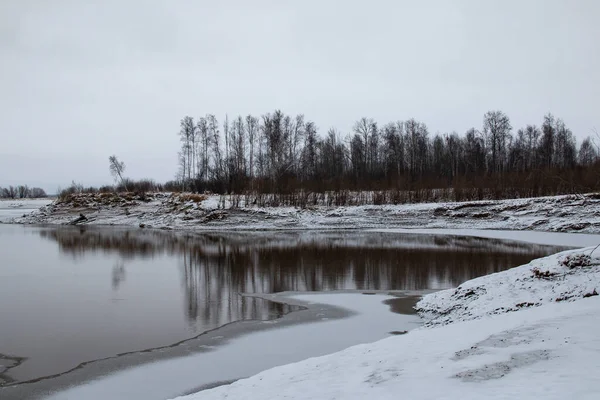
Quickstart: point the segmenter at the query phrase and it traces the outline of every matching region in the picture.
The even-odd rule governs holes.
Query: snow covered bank
[[[568,302],[599,295],[600,286],[600,251],[593,248],[563,252],[533,261],[526,265],[467,281],[457,288],[434,293],[424,297],[417,305],[417,310],[426,320],[427,325],[444,324],[478,318],[488,315],[510,312],[554,302]]]
[[[16,218],[14,222],[29,224],[63,224],[71,222],[82,213],[87,217],[80,224],[118,225],[193,230],[237,230],[242,226],[246,229],[335,229],[378,228],[430,228],[518,230],[528,230],[560,232],[600,233],[600,194],[558,196],[528,199],[455,203],[438,203],[395,205],[333,207],[319,206],[303,209],[291,207],[241,207],[233,209],[227,199],[215,195],[203,196],[184,194],[157,193],[140,196],[131,194],[116,196],[111,194],[95,195],[78,195],[65,202],[58,201],[24,217]]]
[[[194,400],[235,398],[258,399],[362,399],[366,398],[395,399],[401,396],[413,399],[479,399],[483,398],[522,399],[595,399],[600,397],[600,338],[597,333],[600,326],[600,251],[590,256],[593,247],[553,255],[514,269],[469,281],[457,288],[427,295],[418,304],[419,311],[430,320],[427,327],[414,330],[405,335],[349,348],[341,352],[272,369],[232,384],[201,392],[179,399]]]
[[[375,343],[356,346],[338,353],[272,369],[247,379],[178,399],[194,400],[219,399],[389,399],[408,398],[413,400],[428,399],[595,399],[600,398],[600,340],[597,332],[600,325],[600,298],[595,297],[571,303],[556,303],[533,309],[430,329],[416,330],[402,336],[385,339]]]

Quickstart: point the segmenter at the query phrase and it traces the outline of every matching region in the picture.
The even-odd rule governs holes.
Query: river
[[[274,327],[288,326],[291,331],[309,330],[277,351],[276,358],[264,368],[338,350],[353,344],[381,339],[393,331],[407,331],[417,325],[418,319],[411,310],[419,295],[428,291],[454,287],[466,280],[512,267],[565,248],[506,240],[453,235],[415,234],[411,232],[269,232],[191,233],[153,230],[93,227],[34,227],[0,224],[0,365],[1,398],[33,398],[134,367],[205,352],[214,348],[214,338],[238,338]],[[229,359],[237,366],[235,374],[227,364],[209,378],[204,377],[192,388],[190,382],[173,385],[164,394],[169,396],[184,393],[203,385],[239,378],[255,372],[261,351],[253,358]],[[342,341],[309,340],[310,334],[342,320],[349,324],[335,328],[349,332]],[[334,297],[323,298],[314,293],[326,293]],[[313,329],[315,321],[327,321]],[[219,343],[220,350],[231,345]]]

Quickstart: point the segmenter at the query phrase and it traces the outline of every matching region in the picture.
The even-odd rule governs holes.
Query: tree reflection
[[[562,250],[556,247],[525,244],[517,242],[467,237],[345,232],[327,233],[323,232],[309,233],[282,232],[275,234],[223,233],[197,234],[164,232],[151,230],[91,229],[82,230],[65,228],[41,230],[41,236],[58,242],[61,252],[80,258],[88,252],[102,252],[117,253],[122,259],[145,258],[163,255],[179,259],[186,301],[185,312],[190,322],[201,322],[205,325],[217,326],[238,319],[265,319],[289,311],[288,306],[239,295],[243,293],[271,293],[285,291],[324,291],[348,289],[369,290],[406,290],[437,289],[457,286],[466,280],[526,263],[532,259]],[[124,262],[113,267],[113,289],[117,289],[125,277]]]
[[[125,267],[123,262],[119,261],[113,266],[112,271],[112,287],[114,291],[118,290],[122,282],[124,282],[126,275]]]

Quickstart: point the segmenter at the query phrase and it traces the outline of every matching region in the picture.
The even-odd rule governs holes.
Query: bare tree
[[[196,127],[192,117],[186,115],[180,122],[180,129],[179,134],[182,145],[180,154],[182,159],[181,161],[182,171],[181,171],[184,184],[189,182],[194,176],[195,169],[196,137]]]
[[[47,197],[47,195],[43,188],[35,187],[30,190],[30,197],[35,198],[42,198]]]
[[[221,142],[218,121],[214,115],[210,114],[206,116],[208,127],[208,133],[210,140],[210,144],[213,157],[213,166],[211,170],[211,180],[216,183],[224,184],[225,172],[223,158],[221,150]]]
[[[225,144],[225,156],[223,165],[224,173],[224,177],[227,182],[229,179],[231,174],[229,166],[230,161],[229,158],[229,142],[230,144],[229,119],[227,113],[223,125],[223,133]]]
[[[382,160],[385,176],[390,183],[398,179],[401,173],[404,159],[403,123],[399,122],[400,123],[389,123],[384,126],[382,135],[383,137]]]
[[[481,133],[472,128],[466,132],[465,139],[465,163],[466,175],[473,177],[482,174],[485,169],[485,143]]]
[[[575,140],[570,129],[568,129],[562,119],[558,118],[556,121],[555,127],[556,137],[553,156],[554,166],[560,168],[571,168],[576,164],[577,154]]]
[[[580,165],[584,166],[588,166],[594,163],[598,159],[598,155],[597,151],[593,145],[590,137],[586,137],[582,142],[579,150],[579,161]]]
[[[313,122],[307,122],[305,125],[305,132],[304,145],[302,153],[302,174],[305,179],[310,180],[317,178],[317,144],[318,140],[316,127]]]
[[[230,170],[231,178],[235,185],[234,191],[240,189],[239,185],[246,178],[246,138],[245,140],[246,132],[246,128],[242,117],[238,116],[232,123],[232,126],[230,130],[230,165],[231,163]]]
[[[528,158],[527,160],[528,152],[528,140],[526,131],[522,129],[518,129],[517,135],[509,152],[509,169],[519,171],[523,171],[527,169],[528,165]]]
[[[463,144],[457,132],[453,132],[449,135],[445,135],[445,139],[447,150],[448,157],[450,165],[450,176],[452,180],[459,175],[459,171],[462,163],[464,159],[464,149]]]
[[[17,186],[17,197],[22,199],[27,197],[29,193],[29,189],[27,185],[21,185]]]
[[[526,150],[526,155],[528,167],[531,168],[537,167],[540,161],[540,157],[537,153],[538,146],[541,133],[539,129],[536,125],[527,125],[525,130]]]
[[[489,111],[484,116],[484,127],[483,132],[486,139],[486,143],[489,153],[488,172],[495,173],[503,172],[507,162],[507,146],[510,141],[510,132],[512,128],[510,124],[510,120],[507,115],[500,111]]]
[[[428,156],[429,141],[427,128],[425,124],[417,121],[413,118],[412,118],[405,122],[405,128],[407,143],[407,155],[409,159],[409,170],[412,180],[419,179],[425,175]]]
[[[209,151],[211,139],[209,133],[208,123],[206,118],[202,117],[199,118],[196,126],[197,130],[198,140],[197,140],[199,149],[198,154],[198,160],[197,164],[198,177],[201,182],[205,183],[208,181],[209,161]]]
[[[333,128],[320,137],[315,125],[300,116],[293,117],[278,110],[262,115],[261,120],[253,116],[226,118],[221,133],[215,116],[208,114],[194,125],[190,117],[183,118],[181,127],[180,176],[183,182],[194,183],[190,188],[197,191],[207,189],[220,193],[232,192],[260,195],[262,200],[270,197],[262,194],[284,195],[279,199],[294,199],[296,193],[322,195],[329,191],[369,190],[376,191],[395,190],[395,202],[434,199],[433,188],[438,193],[451,193],[455,189],[456,199],[477,199],[517,195],[531,196],[579,190],[600,190],[598,151],[593,148],[593,141],[587,141],[577,153],[573,134],[559,119],[546,115],[541,129],[529,124],[513,137],[509,117],[499,110],[485,113],[482,132],[470,129],[464,136],[454,133],[429,135],[426,124],[412,119],[379,125],[374,119],[363,118],[358,121],[349,135],[342,135]]]
[[[251,181],[251,186],[254,185],[252,181],[254,177],[254,165],[255,149],[257,138],[259,131],[259,123],[258,118],[248,115],[246,118],[246,129],[248,141],[249,153],[249,164],[248,168],[249,172],[249,176]]]
[[[548,113],[544,118],[544,122],[542,125],[542,135],[540,140],[539,145],[538,151],[540,156],[540,160],[544,168],[550,168],[553,163],[553,158],[554,152],[556,131],[555,126],[555,119],[552,114]]]
[[[109,157],[109,169],[112,176],[114,177],[115,181],[120,180],[124,186],[126,191],[128,191],[125,181],[123,177],[123,174],[125,170],[125,166],[124,162],[118,160],[117,155],[113,155]]]

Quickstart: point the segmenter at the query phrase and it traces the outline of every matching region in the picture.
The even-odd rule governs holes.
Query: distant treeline
[[[292,116],[277,111],[257,117],[251,115],[224,120],[222,124],[211,114],[195,119],[187,115],[181,120],[179,135],[181,143],[177,181],[169,184],[183,190],[236,194],[248,193],[293,196],[298,193],[342,193],[346,191],[378,191],[390,193],[388,202],[403,202],[408,198],[403,195],[394,200],[394,193],[417,193],[408,197],[409,201],[425,200],[418,195],[440,189],[452,194],[454,200],[489,197],[495,198],[524,197],[593,191],[600,189],[600,165],[597,146],[589,136],[578,146],[573,134],[563,121],[549,114],[544,117],[540,126],[528,125],[514,132],[508,116],[500,111],[489,111],[484,115],[481,129],[472,128],[462,135],[456,132],[431,135],[425,123],[412,119],[379,125],[374,119],[363,118],[356,122],[352,131],[346,135],[332,128],[324,135],[320,135],[316,125],[302,115]]]
[[[26,185],[20,185],[16,186],[10,186],[6,188],[0,187],[0,198],[11,199],[36,198],[40,198],[47,197],[46,192],[41,188],[36,187],[30,188]]]

